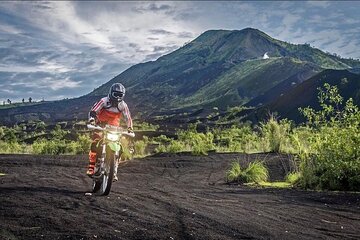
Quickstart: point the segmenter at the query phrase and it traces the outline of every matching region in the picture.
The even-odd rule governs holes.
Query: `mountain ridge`
[[[86,117],[86,112],[97,98],[107,95],[109,87],[116,82],[120,82],[124,84],[127,90],[126,101],[134,114],[145,118],[159,111],[169,111],[173,109],[191,108],[195,110],[204,107],[219,107],[225,109],[230,106],[245,104],[269,91],[295,75],[308,70],[314,74],[328,68],[341,69],[360,68],[360,61],[345,59],[325,53],[306,44],[291,44],[273,38],[259,30],[251,28],[240,30],[209,30],[203,33],[195,39],[182,47],[153,61],[137,64],[132,66],[88,94],[70,101],[68,109],[59,108],[64,112],[57,112],[40,105],[34,106],[23,109],[24,113],[33,115],[32,118],[38,117],[49,121],[58,119],[75,117],[81,119]],[[29,119],[26,115],[22,118],[20,112],[11,110],[1,110],[0,122],[16,122]],[[262,59],[265,53],[269,55],[270,59]],[[59,107],[55,101],[52,108]],[[44,105],[50,107],[52,103]],[[272,96],[269,101],[277,96]],[[75,115],[72,111],[77,111]]]

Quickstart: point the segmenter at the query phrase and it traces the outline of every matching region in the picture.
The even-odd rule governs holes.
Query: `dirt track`
[[[0,173],[8,174],[0,177],[0,239],[360,239],[360,194],[307,192],[296,190],[266,189],[256,189],[238,186],[229,186],[224,183],[224,173],[232,160],[248,161],[257,157],[266,160],[273,180],[282,179],[288,163],[286,156],[266,155],[214,154],[204,157],[195,157],[185,154],[180,155],[160,155],[126,163],[119,169],[119,181],[113,185],[112,191],[108,197],[85,196],[85,192],[90,191],[91,180],[85,176],[86,156],[81,157],[9,155],[0,155]]]

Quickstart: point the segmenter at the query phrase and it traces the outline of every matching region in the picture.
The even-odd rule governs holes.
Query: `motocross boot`
[[[96,152],[94,152],[90,151],[89,154],[89,164],[87,172],[87,174],[90,178],[91,177],[94,175],[94,171],[96,160]]]

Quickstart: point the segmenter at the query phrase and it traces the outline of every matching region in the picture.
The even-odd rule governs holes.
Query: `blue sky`
[[[133,64],[153,60],[176,49],[205,31],[211,29],[242,29],[248,27],[260,29],[275,38],[294,43],[308,43],[324,51],[338,54],[344,57],[360,58],[360,2],[314,1],[295,2],[277,1],[266,1],[248,2],[236,1],[226,2],[184,1],[168,2],[164,1],[152,2],[124,2],[118,1],[92,2],[62,2],[58,1],[50,2],[16,2],[0,2],[0,102],[9,98],[14,101],[20,101],[27,98],[51,100],[76,97],[89,93],[95,88],[108,81]]]

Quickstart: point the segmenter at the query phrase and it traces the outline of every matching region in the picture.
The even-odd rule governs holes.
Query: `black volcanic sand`
[[[305,191],[290,189],[265,189],[225,184],[224,174],[232,160],[250,161],[256,158],[265,159],[270,171],[271,179],[276,180],[282,179],[289,166],[289,157],[282,155],[268,155],[218,154],[212,153],[208,156],[197,157],[186,154],[164,154],[124,163],[119,170],[119,182],[115,183],[109,196],[105,197],[84,195],[90,190],[91,180],[84,174],[87,161],[85,156],[44,156],[22,155],[0,155],[0,173],[8,174],[0,177],[0,239],[360,239],[360,194]]]

